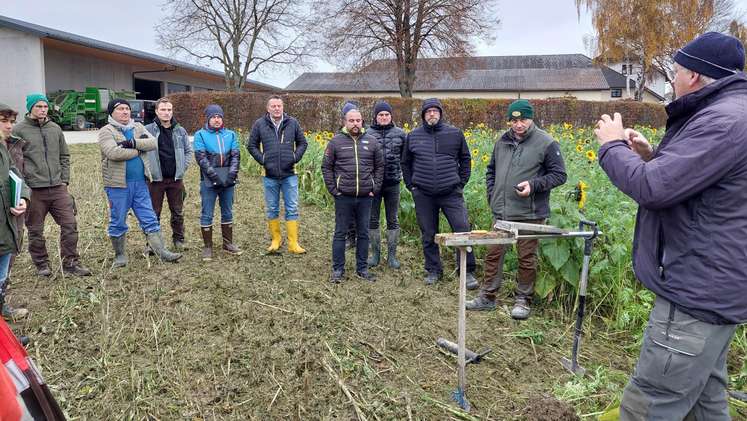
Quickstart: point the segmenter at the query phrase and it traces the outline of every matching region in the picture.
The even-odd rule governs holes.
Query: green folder
[[[13,207],[17,207],[20,202],[24,182],[22,178],[17,175],[12,171],[9,172],[10,196],[10,202]]]

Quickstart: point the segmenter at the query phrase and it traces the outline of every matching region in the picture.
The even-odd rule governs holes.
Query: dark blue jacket
[[[649,290],[673,303],[682,311],[702,321],[714,324],[735,324],[747,322],[747,118],[747,76],[741,73],[720,79],[695,92],[681,97],[667,106],[668,119],[666,132],[652,159],[646,162],[630,151],[623,141],[608,142],[599,149],[599,163],[614,184],[639,204],[633,244],[633,265],[636,276]]]
[[[463,188],[469,180],[471,169],[471,156],[463,132],[457,128],[444,123],[444,115],[442,106],[437,99],[429,99],[424,101],[421,113],[423,124],[408,134],[402,156],[402,171],[406,187],[410,190],[416,188],[427,194],[434,195],[447,194],[458,188]],[[435,125],[431,126],[426,123],[424,116],[427,108],[437,107],[441,112],[441,118]]]
[[[246,144],[247,149],[255,160],[264,167],[266,176],[271,178],[282,179],[295,174],[294,165],[302,159],[307,147],[307,142],[298,121],[285,113],[277,130],[269,114],[265,116],[255,121]]]

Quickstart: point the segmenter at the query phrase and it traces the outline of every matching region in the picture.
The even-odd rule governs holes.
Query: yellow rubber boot
[[[280,226],[280,219],[273,219],[268,221],[268,227],[272,238],[271,243],[267,250],[270,254],[278,251],[280,247],[282,239],[281,231]]]
[[[292,220],[290,221],[286,221],[287,234],[288,240],[288,252],[296,254],[302,254],[306,252],[298,243],[298,220]]]

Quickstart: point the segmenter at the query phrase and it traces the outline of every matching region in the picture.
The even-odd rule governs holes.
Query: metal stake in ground
[[[584,227],[587,226],[593,229],[593,233],[589,236],[585,237],[583,263],[579,285],[579,301],[571,356],[570,360],[562,357],[561,364],[572,373],[578,376],[583,376],[586,370],[578,364],[578,353],[582,331],[582,325],[585,311],[586,291],[588,279],[588,274],[593,242],[599,233],[598,228],[595,222],[584,221],[580,221],[579,226],[579,231],[583,231]]]
[[[453,393],[453,397],[463,410],[469,412],[472,407],[466,397],[466,382],[465,369],[466,363],[465,356],[466,316],[465,312],[466,290],[466,267],[467,253],[472,247],[458,247],[460,260],[459,265],[459,299],[458,322],[458,389]]]

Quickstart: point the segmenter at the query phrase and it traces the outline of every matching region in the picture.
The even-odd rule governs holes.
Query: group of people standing
[[[600,165],[614,184],[639,204],[635,231],[633,265],[637,278],[656,295],[635,371],[623,394],[619,418],[728,420],[726,355],[737,326],[746,321],[747,242],[747,82],[744,47],[735,37],[711,32],[697,38],[675,53],[674,101],[667,106],[667,130],[660,144],[654,148],[640,132],[623,126],[621,115],[603,115],[596,125]],[[338,284],[344,277],[346,235],[354,225],[356,240],[356,276],[369,282],[375,279],[368,269],[381,263],[380,207],[383,200],[386,216],[387,264],[394,269],[401,267],[396,255],[400,234],[398,216],[401,181],[413,196],[425,263],[425,284],[432,285],[444,274],[435,238],[442,212],[455,233],[471,230],[463,190],[470,178],[471,157],[463,131],[444,122],[444,106],[436,99],[426,99],[421,108],[422,125],[407,134],[393,124],[392,107],[382,100],[375,105],[372,125],[367,128],[358,105],[347,102],[342,109],[342,127],[326,146],[322,166],[323,180],[336,205],[330,281]],[[114,267],[126,266],[127,213],[132,210],[147,239],[148,251],[171,263],[179,260],[185,247],[183,209],[185,193],[183,178],[193,158],[200,168],[202,259],[213,258],[213,216],[216,200],[221,208],[222,249],[235,256],[243,252],[233,241],[233,198],[239,172],[239,140],[234,132],[225,128],[222,108],[212,104],[205,109],[205,126],[196,133],[191,146],[186,131],[173,118],[173,103],[164,97],[157,102],[157,120],[145,127],[132,121],[127,100],[115,99],[108,104],[109,124],[99,131],[103,180],[110,207],[109,235],[115,252]],[[29,253],[40,277],[53,275],[43,236],[46,215],[50,213],[59,227],[62,273],[86,277],[92,272],[80,262],[75,202],[67,187],[70,181],[70,157],[61,128],[48,118],[49,102],[41,93],[27,96],[27,115],[14,127],[18,112],[0,103],[0,181],[0,224],[0,303],[5,317],[18,317],[25,312],[3,304],[13,257],[21,249],[23,224],[29,231]],[[557,142],[533,123],[534,109],[527,100],[512,101],[506,116],[509,127],[495,143],[486,174],[486,194],[494,219],[543,224],[550,215],[549,192],[567,180],[564,162]],[[267,102],[267,114],[254,123],[246,146],[254,159],[264,167],[265,206],[271,240],[268,252],[277,253],[281,247],[280,195],[284,201],[288,252],[305,253],[299,243],[298,180],[293,167],[302,159],[308,145],[297,120],[285,113],[281,96],[271,96]],[[492,310],[503,279],[504,246],[494,246],[486,253],[483,283],[477,285],[473,253],[467,254],[467,288],[481,290],[465,307],[470,310]],[[537,240],[518,242],[519,271],[512,318],[528,318],[537,268]],[[174,253],[166,248],[159,223],[164,196],[170,207]],[[18,203],[11,199],[11,172],[25,180]]]
[[[432,285],[441,278],[443,271],[439,248],[435,241],[441,213],[445,216],[453,232],[465,232],[471,229],[463,193],[471,173],[471,156],[463,131],[445,122],[443,107],[436,98],[424,100],[421,109],[422,125],[407,134],[392,123],[392,107],[382,100],[374,105],[373,124],[366,130],[362,114],[355,103],[346,103],[342,110],[342,128],[327,145],[322,166],[325,185],[335,201],[335,230],[333,239],[331,283],[340,283],[344,278],[346,236],[351,225],[355,226],[356,246],[356,275],[363,280],[374,281],[374,276],[367,269],[380,263],[381,239],[379,224],[381,201],[385,203],[389,267],[400,268],[396,253],[399,236],[398,214],[401,180],[412,195],[423,248],[426,285]],[[534,107],[526,100],[518,100],[509,105],[507,118],[510,128],[496,143],[487,172],[488,201],[496,219],[544,224],[549,215],[549,194],[551,189],[565,183],[567,176],[558,144],[548,134],[533,124]],[[538,242],[534,241],[521,241],[518,248],[520,265],[519,285],[512,314],[517,319],[527,319],[536,275]],[[495,308],[495,295],[502,284],[504,245],[491,248],[486,260],[485,278],[479,295],[467,304],[469,310],[491,310]],[[476,264],[474,256],[470,251],[467,255],[467,288],[476,290],[479,285],[474,275]]]

